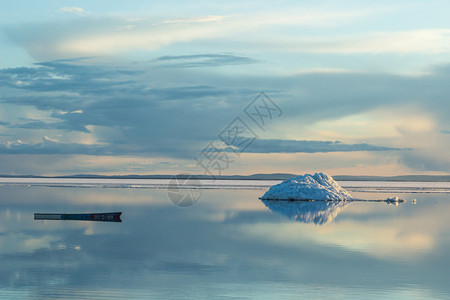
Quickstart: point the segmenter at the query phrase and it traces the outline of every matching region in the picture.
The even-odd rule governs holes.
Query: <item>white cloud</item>
[[[58,10],[61,12],[69,13],[80,14],[84,14],[89,13],[83,9],[79,7],[62,7]]]
[[[308,137],[314,137],[327,140],[342,139],[353,141],[361,141],[361,140],[373,142],[375,140],[382,139],[374,143],[386,144],[388,140],[392,140],[387,144],[391,145],[392,141],[396,145],[402,144],[405,147],[419,146],[416,144],[411,144],[412,140],[410,134],[430,134],[436,131],[436,121],[433,115],[428,112],[422,107],[415,105],[409,105],[404,103],[400,106],[392,105],[388,107],[376,108],[376,109],[353,115],[348,115],[340,118],[321,120],[311,125],[304,133]],[[399,139],[403,137],[408,137],[402,143],[398,143]]]
[[[311,68],[309,69],[303,69],[293,73],[296,74],[337,74],[350,73],[354,73],[355,71],[347,69],[335,68]]]
[[[218,21],[219,17],[206,18],[201,21],[195,20],[188,21],[186,20],[181,23],[155,23],[151,20],[140,21],[136,20],[133,24],[129,24],[126,20],[121,19],[95,20],[83,21],[82,29],[76,28],[73,23],[69,24],[64,24],[64,28],[57,32],[49,33],[43,38],[46,42],[47,46],[37,45],[36,40],[32,41],[25,41],[28,49],[34,56],[40,59],[51,59],[65,57],[71,57],[95,55],[106,55],[139,50],[153,50],[160,47],[180,42],[189,42],[193,40],[216,37],[219,32],[223,32],[227,30],[227,26],[218,25],[212,24]],[[38,44],[43,43],[42,39]]]
[[[344,35],[331,37],[296,38],[292,37],[270,39],[269,41],[253,40],[248,40],[249,43],[267,50],[275,50],[274,47],[279,51],[313,53],[327,53],[348,54],[369,53],[373,54],[388,53],[393,53],[406,54],[410,53],[423,54],[441,54],[450,52],[450,29],[428,29],[424,30],[417,30],[390,32],[372,32],[362,35]]]
[[[29,84],[30,83],[23,81],[19,80],[15,82],[16,85],[20,87],[24,86],[28,86]]]
[[[43,138],[43,142],[59,143],[60,141],[58,139],[47,137],[49,136],[44,136]]]
[[[176,23],[199,23],[214,22],[223,20],[223,19],[227,17],[223,16],[204,16],[204,17],[184,18],[173,19],[165,20],[163,23],[171,24]]]
[[[297,33],[293,36],[270,33],[262,33],[267,26],[288,25],[293,28],[304,24],[322,22],[320,18],[316,20],[311,17],[304,19],[300,18],[296,21],[292,18],[282,21],[274,17],[262,20],[245,18],[241,16],[214,16],[201,18],[163,21],[156,24],[147,20],[130,23],[123,19],[95,20],[89,20],[79,27],[74,24],[61,24],[61,30],[48,29],[40,30],[40,34],[28,35],[22,42],[29,52],[36,58],[46,60],[73,57],[97,55],[108,55],[122,53],[130,51],[150,51],[177,43],[188,43],[211,40],[218,41],[222,39],[227,41],[225,47],[232,44],[232,49],[241,48],[248,50],[287,52],[349,54],[368,53],[372,54],[391,53],[406,54],[410,53],[434,55],[450,52],[450,29],[435,29],[389,32],[370,32],[365,34],[342,35],[307,37]],[[237,37],[235,34],[238,29],[240,33]]]
[[[322,49],[318,49],[325,52],[332,51],[348,53],[410,53],[433,54],[447,53],[450,49],[450,29],[431,29],[429,30],[419,30],[392,32],[383,32],[371,34],[367,37],[359,37],[355,39],[343,39],[337,43],[335,48],[331,47],[331,50]]]
[[[280,25],[291,25],[324,26],[330,26],[334,27],[342,24],[351,23],[356,19],[369,16],[381,12],[377,9],[369,10],[356,10],[334,11],[329,11],[321,9],[293,9],[289,11],[272,11],[269,15],[265,12],[260,14],[256,14],[248,16],[242,16],[241,22],[245,19],[246,23],[256,25],[259,27],[275,26]]]
[[[11,31],[10,35],[21,44],[36,58],[46,60],[91,55],[107,55],[133,51],[152,50],[175,43],[211,40],[217,41],[223,39],[228,40],[227,44],[235,47],[256,48],[259,44],[267,42],[268,46],[263,47],[262,50],[273,48],[277,43],[276,39],[280,35],[284,35],[287,26],[295,30],[299,26],[336,26],[340,24],[352,22],[356,18],[366,16],[372,12],[362,11],[346,11],[330,12],[319,10],[300,11],[276,11],[269,14],[256,13],[248,15],[211,15],[180,18],[170,18],[158,21],[153,18],[131,18],[113,17],[113,18],[73,20],[69,22],[51,23],[15,30]],[[78,14],[86,14],[90,12],[77,7],[63,7],[59,11]],[[236,32],[239,36],[244,41],[236,41]]]

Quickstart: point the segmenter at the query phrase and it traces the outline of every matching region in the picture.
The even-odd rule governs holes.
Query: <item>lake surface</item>
[[[450,299],[450,183],[407,183],[341,182],[355,197],[367,199],[383,199],[389,196],[397,196],[408,201],[397,206],[381,202],[326,203],[264,202],[258,199],[272,182],[244,181],[201,183],[205,186],[197,203],[190,207],[178,207],[168,198],[167,181],[93,182],[38,180],[0,179],[0,299],[88,298],[93,299],[248,299],[294,299],[305,298],[328,299]],[[33,220],[34,213],[72,213],[122,211],[122,223],[75,221]],[[190,192],[189,188],[178,193]]]

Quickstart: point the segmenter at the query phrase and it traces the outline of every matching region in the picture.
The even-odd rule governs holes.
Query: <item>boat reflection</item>
[[[122,213],[120,212],[114,212],[110,213],[94,213],[74,214],[70,214],[48,213],[34,213],[34,220],[66,220],[85,221],[89,221],[112,222],[122,222],[120,217]]]
[[[293,220],[305,223],[313,223],[317,225],[322,225],[330,222],[346,207],[352,202],[350,201],[312,201],[306,200],[302,201],[276,200],[260,200],[272,211],[284,215]]]

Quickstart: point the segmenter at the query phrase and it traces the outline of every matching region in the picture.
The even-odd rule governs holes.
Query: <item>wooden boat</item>
[[[88,221],[92,221],[115,222],[123,222],[120,218],[122,212],[112,212],[110,213],[95,213],[73,214],[69,214],[47,213],[34,213],[34,220],[67,220]]]

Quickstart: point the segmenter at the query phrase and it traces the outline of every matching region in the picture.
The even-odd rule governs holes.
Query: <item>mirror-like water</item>
[[[145,188],[85,188],[52,186],[29,186],[21,184],[0,186],[0,299],[57,298],[97,298],[101,299],[148,298],[243,298],[292,299],[305,298],[362,299],[397,298],[411,299],[450,298],[450,217],[450,194],[442,191],[421,193],[401,193],[400,197],[409,201],[397,206],[380,203],[360,202],[344,203],[273,203],[257,199],[265,192],[260,189],[205,189],[196,205],[186,208],[179,208],[170,201],[165,189]],[[34,213],[75,213],[122,211],[122,223],[72,221],[34,220]],[[365,192],[359,188],[353,195],[359,198],[372,199],[385,198],[394,194],[377,191]],[[418,199],[416,204],[410,203],[413,198]]]

